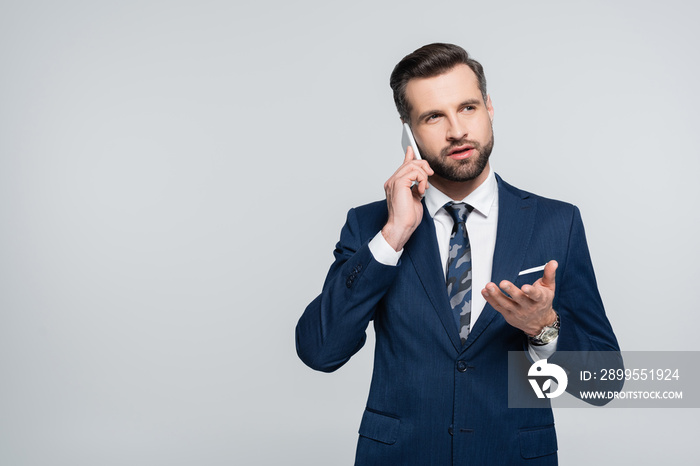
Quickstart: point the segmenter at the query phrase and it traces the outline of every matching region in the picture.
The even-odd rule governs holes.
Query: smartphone
[[[404,123],[403,125],[402,142],[403,151],[404,157],[409,146],[411,146],[416,160],[421,160],[420,152],[419,151],[413,135],[408,123]],[[411,189],[419,183],[415,180],[413,180],[411,185]]]
[[[404,157],[408,147],[411,146],[413,150],[416,159],[421,160],[420,152],[419,151],[410,127],[407,122],[403,124],[402,143]]]

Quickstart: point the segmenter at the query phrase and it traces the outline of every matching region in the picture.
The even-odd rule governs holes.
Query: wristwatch
[[[554,323],[548,326],[543,327],[539,334],[535,336],[528,336],[530,343],[535,346],[542,346],[547,344],[554,340],[558,336],[560,327],[560,319],[559,315],[555,311],[556,319]]]

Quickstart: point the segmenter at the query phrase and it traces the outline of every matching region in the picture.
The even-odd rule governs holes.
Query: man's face
[[[493,135],[492,128],[493,108],[489,97],[484,103],[476,75],[467,65],[457,65],[446,73],[435,77],[410,79],[406,87],[406,96],[412,107],[410,114],[412,130],[422,156],[428,161],[436,176],[452,181],[467,181],[487,176],[484,172],[493,146]]]

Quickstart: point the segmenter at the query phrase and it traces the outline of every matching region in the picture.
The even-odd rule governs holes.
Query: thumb
[[[550,260],[545,266],[544,272],[541,283],[544,286],[551,289],[555,289],[555,282],[556,270],[559,264],[554,260]]]

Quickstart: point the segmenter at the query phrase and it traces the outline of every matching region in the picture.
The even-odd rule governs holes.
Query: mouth
[[[446,154],[451,158],[458,160],[466,159],[472,156],[475,152],[475,147],[469,144],[465,144],[454,148]]]

